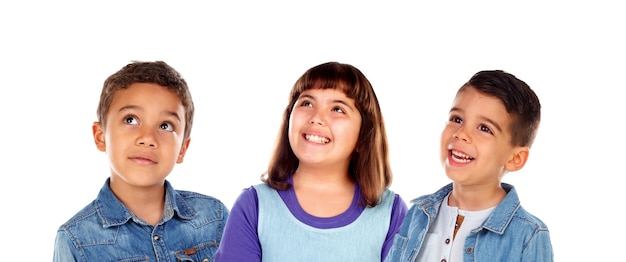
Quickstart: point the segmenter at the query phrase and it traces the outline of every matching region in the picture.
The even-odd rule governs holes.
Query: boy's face
[[[176,93],[156,84],[148,83],[134,83],[126,89],[119,90],[115,93],[106,117],[106,127],[97,122],[93,126],[94,138],[98,149],[107,153],[110,161],[111,173],[111,183],[121,183],[133,187],[161,187],[165,178],[171,171],[175,163],[182,163],[187,148],[189,144],[189,139],[183,142],[185,123],[185,111],[181,101]]]
[[[446,125],[441,135],[441,161],[447,176],[457,184],[472,186],[490,185],[499,184],[502,177],[507,171],[515,171],[524,165],[527,155],[527,149],[520,147],[511,146],[511,133],[509,129],[511,119],[500,99],[481,93],[474,88],[470,87],[459,93],[453,102]],[[526,153],[519,154],[525,150]]]

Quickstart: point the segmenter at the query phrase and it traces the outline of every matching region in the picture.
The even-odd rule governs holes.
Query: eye
[[[167,131],[174,131],[174,126],[171,124],[167,122],[162,123],[159,127],[160,127],[160,129]]]
[[[488,126],[482,125],[481,125],[478,127],[480,131],[486,132],[490,134],[493,134],[492,130]]]
[[[301,104],[301,106],[310,107],[312,107],[312,103],[311,103],[308,101],[303,101]]]
[[[456,116],[454,116],[454,115],[450,117],[449,120],[450,122],[459,123],[459,124],[463,123],[463,121],[460,117]]]
[[[132,125],[137,125],[139,124],[137,118],[134,116],[127,116],[124,118],[124,122],[127,124]]]
[[[340,113],[344,113],[345,112],[342,108],[338,107],[334,107],[332,110],[332,111]]]

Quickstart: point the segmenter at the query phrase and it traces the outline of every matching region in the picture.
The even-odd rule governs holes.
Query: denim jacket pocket
[[[174,252],[177,259],[177,261],[194,262],[210,262],[214,261],[214,257],[218,246],[216,242],[206,242],[187,249]]]
[[[408,243],[408,238],[403,236],[399,234],[395,234],[394,237],[393,243],[391,249],[397,251],[401,251],[405,250]]]
[[[398,233],[394,235],[393,243],[391,247],[387,256],[384,261],[386,262],[391,261],[395,262],[396,261],[401,261],[401,259],[408,245],[409,238],[403,236]]]

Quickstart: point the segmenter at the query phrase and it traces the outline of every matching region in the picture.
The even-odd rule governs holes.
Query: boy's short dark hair
[[[539,127],[541,115],[541,104],[535,92],[523,81],[511,74],[501,70],[485,70],[477,73],[472,76],[469,81],[460,88],[457,93],[469,87],[473,87],[480,92],[497,98],[503,102],[507,112],[511,117],[512,120],[508,130],[511,130],[511,144],[514,146],[526,146],[531,147],[534,141]]]
[[[190,92],[186,82],[182,77],[180,73],[163,61],[145,62],[134,61],[107,78],[104,83],[97,111],[98,121],[105,127],[106,117],[114,95],[118,90],[125,89],[135,83],[153,83],[164,87],[175,92],[180,99],[185,110],[185,124],[184,139],[189,138],[193,122],[194,106]]]

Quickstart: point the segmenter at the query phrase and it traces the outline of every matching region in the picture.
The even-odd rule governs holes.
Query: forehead
[[[128,88],[117,90],[113,95],[111,103],[111,108],[118,108],[128,106],[130,105],[146,109],[163,111],[161,110],[178,111],[184,108],[181,100],[175,91],[171,90],[166,87],[151,83],[133,83]]]
[[[337,88],[311,88],[309,89],[303,90],[303,91],[299,96],[299,97],[308,96],[315,98],[320,98],[320,99],[324,97],[335,98],[339,98],[348,100],[352,100],[352,99],[348,97],[346,93],[341,89]]]
[[[486,94],[479,91],[474,88],[466,88],[458,93],[453,102],[451,111],[458,111],[465,115],[465,117],[474,117],[487,119],[499,123],[504,128],[506,128],[510,122],[511,118],[506,109],[503,102],[499,99],[497,97]]]
[[[313,89],[308,89],[302,92],[299,96],[297,100],[306,99],[311,99],[319,103],[323,102],[326,103],[339,103],[344,104],[350,107],[357,109],[356,101],[345,94],[343,90],[340,89],[328,88],[323,89],[319,88]]]

